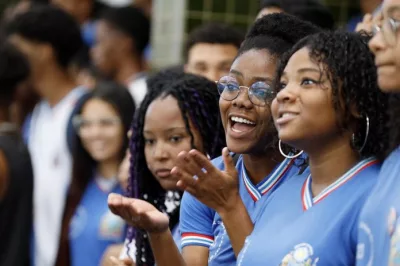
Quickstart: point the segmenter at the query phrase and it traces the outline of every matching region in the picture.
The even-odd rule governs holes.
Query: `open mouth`
[[[256,125],[256,123],[255,122],[245,118],[236,116],[231,116],[230,119],[231,128],[233,132],[240,133],[248,132],[254,129]]]

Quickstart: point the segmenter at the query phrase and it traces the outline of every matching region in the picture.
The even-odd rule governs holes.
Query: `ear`
[[[362,117],[361,113],[358,110],[358,109],[355,104],[352,104],[350,107],[350,112],[351,116],[357,119],[361,119]]]

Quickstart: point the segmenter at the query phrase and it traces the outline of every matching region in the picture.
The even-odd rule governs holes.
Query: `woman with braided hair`
[[[180,234],[178,229],[180,204],[182,192],[179,192],[176,185],[177,181],[170,173],[179,152],[197,149],[211,158],[217,158],[225,145],[224,131],[220,120],[218,104],[218,91],[215,83],[204,78],[188,74],[181,74],[175,82],[157,79],[152,82],[148,92],[137,112],[132,128],[132,134],[130,146],[131,159],[130,163],[130,178],[128,190],[129,196],[147,201],[155,206],[157,210],[167,214],[169,218],[169,227],[174,237],[175,242],[179,245],[180,239]],[[135,245],[128,245],[128,255],[139,265],[154,265],[154,260],[146,232],[129,228],[127,239]]]
[[[117,214],[121,215],[130,224],[147,231],[155,258],[158,266],[165,265],[235,265],[237,255],[244,243],[245,237],[251,233],[254,219],[262,206],[267,202],[275,189],[300,170],[298,166],[304,161],[304,157],[293,159],[285,159],[280,155],[277,144],[277,134],[272,121],[270,110],[270,104],[274,96],[272,88],[277,63],[280,57],[302,38],[321,30],[311,24],[286,14],[273,14],[261,18],[253,25],[241,47],[228,75],[220,78],[217,83],[220,94],[219,109],[229,151],[239,155],[232,159],[228,150],[224,148],[223,155],[210,162],[202,150],[182,151],[179,155],[175,166],[171,172],[179,181],[177,185],[189,192],[183,195],[179,227],[182,237],[181,245],[182,256],[174,244],[173,238],[168,229],[168,217],[159,212],[152,206],[141,201],[121,197],[117,195],[109,195],[109,207]]]

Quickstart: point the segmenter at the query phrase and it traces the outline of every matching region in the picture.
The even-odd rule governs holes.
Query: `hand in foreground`
[[[167,231],[169,224],[169,220],[167,216],[158,210],[151,204],[145,201],[137,199],[129,198],[119,195],[120,194],[111,193],[108,198],[108,204],[109,208],[114,214],[119,216],[124,219],[126,223],[134,227],[139,229],[144,230],[150,233],[161,233]]]
[[[113,256],[111,257],[110,258],[110,262],[113,263],[109,265],[111,266],[135,266],[135,264],[132,260],[128,259],[117,259],[117,258]]]
[[[364,31],[368,33],[368,34],[372,34],[373,28],[375,24],[379,23],[382,19],[382,14],[380,11],[378,14],[374,16],[370,14],[368,14],[364,15],[362,22],[358,23],[355,31],[358,32]]]
[[[230,211],[236,204],[240,197],[238,191],[238,175],[232,158],[229,153],[228,149],[224,147],[222,155],[225,167],[224,171],[217,169],[208,159],[205,155],[196,150],[192,150],[189,152],[181,152],[178,156],[177,166],[172,169],[171,173],[179,179],[178,183],[178,187],[188,192],[194,196],[204,204],[218,212]]]

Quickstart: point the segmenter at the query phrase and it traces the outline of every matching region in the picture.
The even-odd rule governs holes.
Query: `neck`
[[[283,158],[280,153],[275,151],[271,149],[266,152],[266,153],[262,155],[246,154],[243,155],[243,159],[245,167],[250,179],[253,184],[257,184],[261,182],[267,175],[269,175],[278,163],[282,162]]]
[[[77,86],[74,80],[69,76],[67,72],[62,70],[53,68],[51,72],[47,69],[44,69],[42,73],[44,73],[42,76],[34,78],[34,87],[40,91],[40,96],[50,104],[50,106],[54,106],[58,103],[73,89]]]
[[[309,152],[305,151],[308,154],[311,174],[312,178],[312,184],[311,184],[313,195],[317,195],[324,189],[334,182],[344,174],[360,160],[359,155],[354,151],[350,145],[349,138],[344,137],[339,140],[328,145],[322,145],[316,144],[319,148],[318,150]]]
[[[108,179],[115,178],[118,172],[119,162],[118,160],[106,160],[108,161],[101,162],[98,164],[97,171],[99,175],[103,177]]]
[[[120,62],[115,78],[119,83],[123,84],[127,84],[129,83],[131,78],[144,70],[141,60],[138,60],[132,57],[133,58],[127,58],[124,60],[120,60]]]

